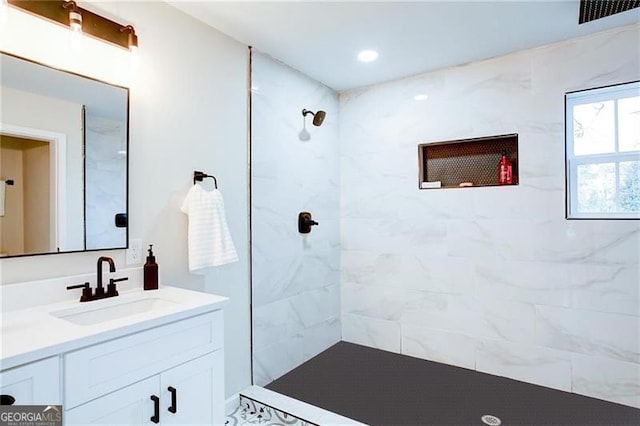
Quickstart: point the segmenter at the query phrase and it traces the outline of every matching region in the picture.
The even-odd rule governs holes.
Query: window
[[[607,218],[611,219],[640,218],[640,82],[636,82],[570,93],[566,94],[566,157],[567,191],[567,218]]]

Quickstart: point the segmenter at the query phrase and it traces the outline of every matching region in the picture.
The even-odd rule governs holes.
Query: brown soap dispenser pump
[[[158,289],[158,266],[155,261],[155,257],[152,251],[152,245],[150,245],[146,262],[143,270],[144,290],[153,290]]]

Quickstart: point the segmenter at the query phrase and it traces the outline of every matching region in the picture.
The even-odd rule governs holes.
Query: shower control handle
[[[298,229],[299,233],[305,234],[311,232],[311,227],[319,224],[312,219],[311,213],[307,212],[300,212],[298,218]]]

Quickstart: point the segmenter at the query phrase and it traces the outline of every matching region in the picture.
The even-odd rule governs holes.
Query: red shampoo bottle
[[[497,180],[499,185],[511,185],[513,182],[512,169],[512,165],[508,158],[505,150],[503,150],[501,158],[498,165],[497,176]]]

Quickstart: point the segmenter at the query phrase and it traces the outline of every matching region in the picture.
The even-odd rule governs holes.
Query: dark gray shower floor
[[[482,426],[481,416],[488,414],[500,417],[503,426],[545,426],[596,425],[601,426],[640,425],[640,410],[579,395],[555,390],[518,381],[344,342],[340,342],[270,384],[266,388],[371,425],[475,425]]]

